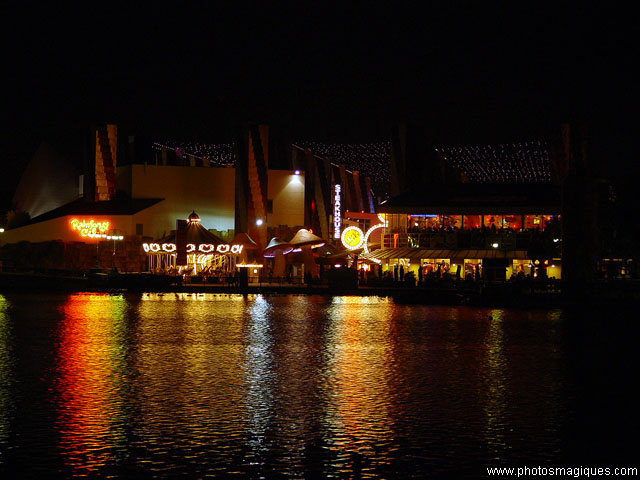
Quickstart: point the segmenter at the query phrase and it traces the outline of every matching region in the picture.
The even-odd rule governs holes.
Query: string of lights
[[[460,172],[465,180],[472,183],[549,183],[552,178],[550,146],[541,140],[527,142],[504,144],[437,148],[436,151],[442,154],[444,161]],[[332,163],[345,166],[348,170],[357,171],[362,175],[370,178],[372,189],[376,195],[384,197],[388,195],[390,179],[391,145],[388,141],[352,144],[340,143],[327,143],[311,141],[297,141],[292,144],[293,148],[310,149],[316,157],[329,159]],[[192,157],[208,162],[212,166],[235,166],[235,147],[233,143],[214,144],[195,142],[163,141],[153,143],[153,150],[169,149],[181,157]]]
[[[221,166],[219,167],[233,166],[236,160],[235,155],[235,145],[232,143],[212,144],[208,143],[169,141],[154,142],[152,148],[157,151],[164,149],[173,151],[177,156],[188,157],[192,157],[207,162],[208,160],[210,166]]]
[[[300,148],[308,148],[317,156],[328,159],[334,163],[344,165],[347,169],[357,171],[363,176],[370,178],[372,191],[378,196],[386,197],[389,189],[391,145],[389,141],[368,143],[344,144],[327,143],[307,141],[300,141],[293,144]]]
[[[544,142],[536,141],[529,142],[479,146],[449,147],[436,149],[452,167],[460,171],[469,182],[476,183],[546,183],[551,182],[551,162],[550,147]]]

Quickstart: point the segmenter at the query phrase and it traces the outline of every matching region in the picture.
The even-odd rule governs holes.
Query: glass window
[[[465,215],[464,218],[464,229],[470,229],[479,228],[481,225],[481,216],[479,215]]]
[[[551,219],[553,217],[549,215],[525,215],[525,229],[537,229],[544,230]]]
[[[442,218],[438,215],[409,215],[408,221],[410,231],[423,231],[433,229],[441,229],[442,223]]]
[[[477,279],[481,278],[482,268],[482,259],[464,259],[464,279],[468,278],[469,275],[471,279]]]
[[[444,226],[446,229],[461,228],[462,220],[462,216],[460,215],[445,215],[447,216],[443,216]]]
[[[503,215],[484,215],[484,226],[488,228],[493,228],[498,229],[502,228]]]
[[[504,228],[509,228],[514,230],[518,230],[522,229],[522,216],[520,215],[506,215],[503,217],[504,221]]]

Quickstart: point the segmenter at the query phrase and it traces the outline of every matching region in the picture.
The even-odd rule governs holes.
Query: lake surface
[[[620,311],[507,310],[482,308],[399,305],[384,297],[354,297],[181,294],[108,295],[110,294],[0,294],[0,474],[43,478],[81,476],[132,478],[216,477],[261,478],[420,478],[450,474],[471,479],[486,476],[486,467],[549,466],[634,466],[636,437],[628,434],[638,423],[637,400],[630,392],[637,382],[635,335],[630,335],[635,319]]]

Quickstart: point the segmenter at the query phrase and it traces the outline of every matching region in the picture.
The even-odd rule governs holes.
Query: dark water
[[[449,474],[472,478],[486,476],[486,467],[519,466],[630,466],[635,458],[636,396],[635,337],[625,333],[636,320],[619,312],[516,311],[461,307],[405,306],[378,297],[258,296],[169,294],[127,295],[4,295],[0,295],[0,475],[47,478],[54,476],[148,477],[329,478],[421,478]]]

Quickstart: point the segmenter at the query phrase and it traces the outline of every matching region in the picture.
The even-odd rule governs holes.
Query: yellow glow
[[[92,237],[98,235],[106,235],[106,231],[109,229],[110,221],[95,221],[94,219],[86,220],[80,220],[75,218],[70,221],[71,229],[79,232],[82,237]]]
[[[197,249],[199,252],[206,254],[217,252],[223,254],[230,252],[234,254],[240,254],[243,249],[243,245],[236,245],[222,244],[218,245],[208,244],[200,244]],[[178,249],[174,243],[164,243],[161,245],[157,243],[143,243],[142,246],[145,252],[159,253],[160,252],[173,253]],[[196,251],[196,245],[192,244],[187,244],[186,249],[186,253],[192,253]],[[124,237],[111,237],[115,239],[121,239]]]
[[[362,230],[358,227],[350,226],[343,230],[341,240],[344,246],[348,249],[352,250],[357,249],[361,247],[364,241],[364,234]]]
[[[393,328],[390,304],[363,297],[334,297],[332,307],[328,310],[330,326],[326,346],[328,356],[331,360],[326,376],[326,389],[334,404],[326,413],[326,421],[339,432],[342,440],[337,444],[338,448],[348,451],[355,448],[362,452],[372,451],[374,446],[381,445],[384,438],[393,442],[393,420],[401,411],[397,404],[390,400],[393,396],[390,381],[396,360],[393,345]],[[376,451],[377,458],[384,458],[394,447],[388,446]]]
[[[365,235],[364,240],[364,251],[365,253],[369,253],[368,244],[368,240],[372,232],[377,229],[384,227],[384,223],[382,223],[373,226],[369,228]],[[382,214],[379,214],[379,218],[380,216]]]
[[[122,342],[127,326],[124,320],[125,304],[123,297],[97,294],[87,295],[70,295],[62,310],[63,317],[59,326],[55,360],[52,365],[56,370],[58,381],[55,388],[56,410],[57,415],[56,426],[60,436],[59,447],[67,465],[73,468],[73,476],[91,476],[98,473],[104,466],[115,462],[113,450],[126,441],[126,433],[118,421],[123,415],[123,407],[126,403],[122,397],[126,372],[127,346]]]
[[[213,257],[213,255],[207,254],[202,254],[197,256],[197,263],[205,264],[210,261]]]

